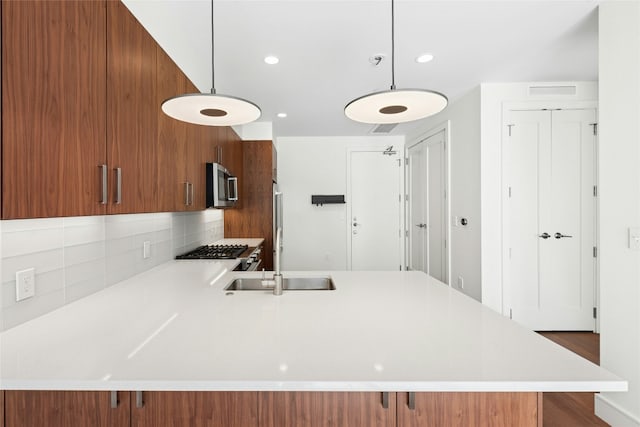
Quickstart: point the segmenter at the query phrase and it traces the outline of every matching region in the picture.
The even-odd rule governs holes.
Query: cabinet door
[[[86,426],[99,427],[129,427],[130,417],[129,392],[118,392],[119,401],[116,408],[111,408],[111,393],[107,391],[101,392],[69,391],[5,391],[5,422],[7,426],[18,427],[66,426],[71,427],[82,427]]]
[[[190,88],[188,79],[166,53],[158,45],[157,50],[157,89],[158,123],[158,163],[159,177],[158,199],[161,205],[159,210],[166,211],[182,211],[187,209],[189,192],[186,184],[188,182],[185,147],[188,142],[188,130],[190,126],[194,126],[170,117],[162,112],[161,105],[164,100],[182,94],[189,93]]]
[[[132,427],[155,427],[159,426],[188,427],[223,426],[228,427],[254,427],[258,425],[257,412],[258,392],[143,392],[143,404],[141,408],[136,407],[132,408]],[[131,392],[133,400],[136,392]]]
[[[106,24],[105,5],[103,1],[2,1],[2,219],[102,214],[106,209],[100,204],[101,186],[98,165],[105,164],[105,116],[106,80],[105,53]]]
[[[107,77],[107,143],[111,194],[109,213],[157,212],[158,189],[157,144],[157,120],[160,107],[157,103],[156,88],[156,43],[142,26],[121,2],[107,2]],[[118,202],[117,169],[121,169],[121,194]]]
[[[542,425],[542,393],[428,393],[415,393],[414,410],[410,406],[409,393],[397,393],[398,427],[411,427],[426,426],[435,427],[498,426],[538,427]]]
[[[383,407],[383,393],[375,392],[261,392],[259,405],[260,427],[389,427],[396,426],[395,393],[388,393],[388,408]]]

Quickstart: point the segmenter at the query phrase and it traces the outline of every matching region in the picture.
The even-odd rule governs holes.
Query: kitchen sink
[[[331,277],[287,277],[283,279],[283,289],[291,291],[306,290],[335,290],[336,288],[334,283]],[[262,286],[262,279],[258,278],[236,278],[223,289],[226,291],[246,291],[270,290],[270,288]]]

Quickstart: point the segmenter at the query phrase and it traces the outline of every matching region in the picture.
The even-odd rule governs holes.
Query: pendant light
[[[229,126],[245,124],[257,120],[261,114],[260,108],[253,103],[244,99],[227,95],[216,94],[215,83],[214,27],[213,0],[211,0],[211,15],[212,85],[211,93],[202,93],[184,94],[165,100],[162,104],[162,111],[169,116],[178,120],[194,124],[214,126]]]
[[[434,91],[423,89],[396,89],[395,82],[395,51],[394,28],[394,0],[391,0],[391,41],[392,47],[391,64],[392,70],[391,74],[392,80],[390,90],[372,93],[356,98],[345,106],[344,111],[346,116],[354,121],[371,124],[379,124],[402,123],[421,119],[441,112],[448,104],[447,96]]]

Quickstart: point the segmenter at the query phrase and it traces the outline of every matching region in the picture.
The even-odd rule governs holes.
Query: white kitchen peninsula
[[[373,392],[474,392],[511,392],[626,391],[627,383],[611,373],[486,308],[479,303],[420,272],[285,272],[285,276],[332,276],[337,289],[324,291],[285,291],[282,296],[274,296],[269,290],[225,292],[223,288],[235,277],[261,277],[261,273],[240,273],[231,271],[236,261],[172,261],[79,301],[0,334],[0,390],[242,391]]]

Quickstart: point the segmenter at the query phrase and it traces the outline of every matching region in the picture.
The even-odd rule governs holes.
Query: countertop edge
[[[628,392],[628,381],[567,381],[563,382],[533,381],[493,381],[489,382],[447,381],[420,382],[394,381],[390,382],[380,381],[317,382],[311,381],[188,381],[150,381],[146,380],[134,381],[46,381],[40,380],[22,381],[4,381],[0,386],[0,390],[65,390],[88,391],[284,391],[333,392],[484,392]]]

